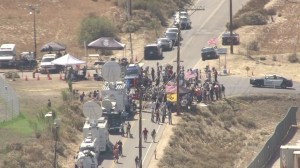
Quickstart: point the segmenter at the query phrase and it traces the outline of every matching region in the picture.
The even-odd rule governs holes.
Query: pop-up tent
[[[51,60],[52,64],[59,65],[67,66],[72,65],[84,64],[87,62],[78,59],[73,56],[69,54],[67,54],[63,56],[52,61]]]
[[[123,44],[117,41],[112,37],[102,37],[88,44],[88,48],[100,49],[107,50],[123,50],[125,48],[125,44]]]
[[[66,50],[66,46],[62,44],[55,42],[50,42],[46,44],[41,48],[41,52],[45,52],[58,51],[62,51]]]

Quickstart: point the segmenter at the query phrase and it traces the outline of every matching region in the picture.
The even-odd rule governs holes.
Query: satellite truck
[[[100,105],[94,101],[87,101],[83,106],[83,112],[86,118],[83,129],[83,141],[80,146],[79,151],[75,157],[75,167],[78,168],[97,168],[98,166],[98,161],[100,157],[101,152],[106,152],[109,146],[109,141],[108,124],[107,120],[103,117],[101,117],[102,115],[102,109]]]
[[[33,69],[37,66],[37,62],[35,59],[34,52],[24,52],[20,53],[19,58],[17,58],[16,48],[16,44],[2,44],[0,47],[0,67],[11,68],[16,68],[21,70],[26,69]]]

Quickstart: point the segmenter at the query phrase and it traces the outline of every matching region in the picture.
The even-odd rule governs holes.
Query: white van
[[[13,66],[15,65],[16,57],[16,45],[14,44],[2,44],[0,48],[0,65],[3,66]]]
[[[61,71],[62,70],[62,66],[52,64],[52,61],[56,59],[57,57],[57,55],[55,54],[45,54],[42,58],[42,59],[40,63],[39,72],[42,73],[57,73]]]

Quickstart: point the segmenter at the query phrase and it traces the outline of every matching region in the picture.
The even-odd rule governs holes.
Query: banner
[[[167,94],[167,101],[174,102],[178,101],[177,100],[177,94]]]

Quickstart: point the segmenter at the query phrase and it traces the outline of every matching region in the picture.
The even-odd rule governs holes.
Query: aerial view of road
[[[201,48],[206,46],[209,39],[220,36],[220,35],[225,29],[225,25],[229,19],[229,1],[223,0],[213,0],[209,1],[198,1],[195,6],[205,5],[205,10],[193,12],[190,17],[192,22],[192,28],[189,30],[183,30],[181,31],[183,39],[181,46],[180,57],[180,65],[186,68],[194,68],[202,69],[207,65],[209,65],[210,61],[201,61]],[[138,156],[138,120],[129,121],[133,124],[131,131],[134,137],[128,138],[122,137],[119,135],[114,135],[110,136],[110,141],[114,143],[120,140],[123,142],[123,153],[124,157],[120,157],[119,163],[115,163],[113,157],[106,156],[101,160],[102,162],[100,167],[110,168],[111,167],[135,167],[135,157]],[[294,87],[291,89],[284,89],[264,88],[252,87],[249,83],[249,78],[245,77],[240,77],[232,75],[233,76],[220,76],[218,80],[226,86],[226,96],[244,95],[248,95],[256,93],[299,93],[300,87],[299,83],[294,83]],[[162,60],[143,60],[144,66],[156,67],[157,63],[161,65],[169,64],[176,68],[177,48],[175,47],[172,51],[164,52]],[[143,120],[142,129],[147,128],[149,132],[153,129],[157,129],[157,136],[156,141],[158,141],[161,136],[166,124],[156,124],[151,121],[151,114],[144,111],[142,115]],[[158,143],[153,143],[149,135],[147,143],[143,143],[142,163],[144,167],[148,167],[151,158]],[[234,12],[241,8],[247,1],[245,0],[233,0],[234,8]]]

